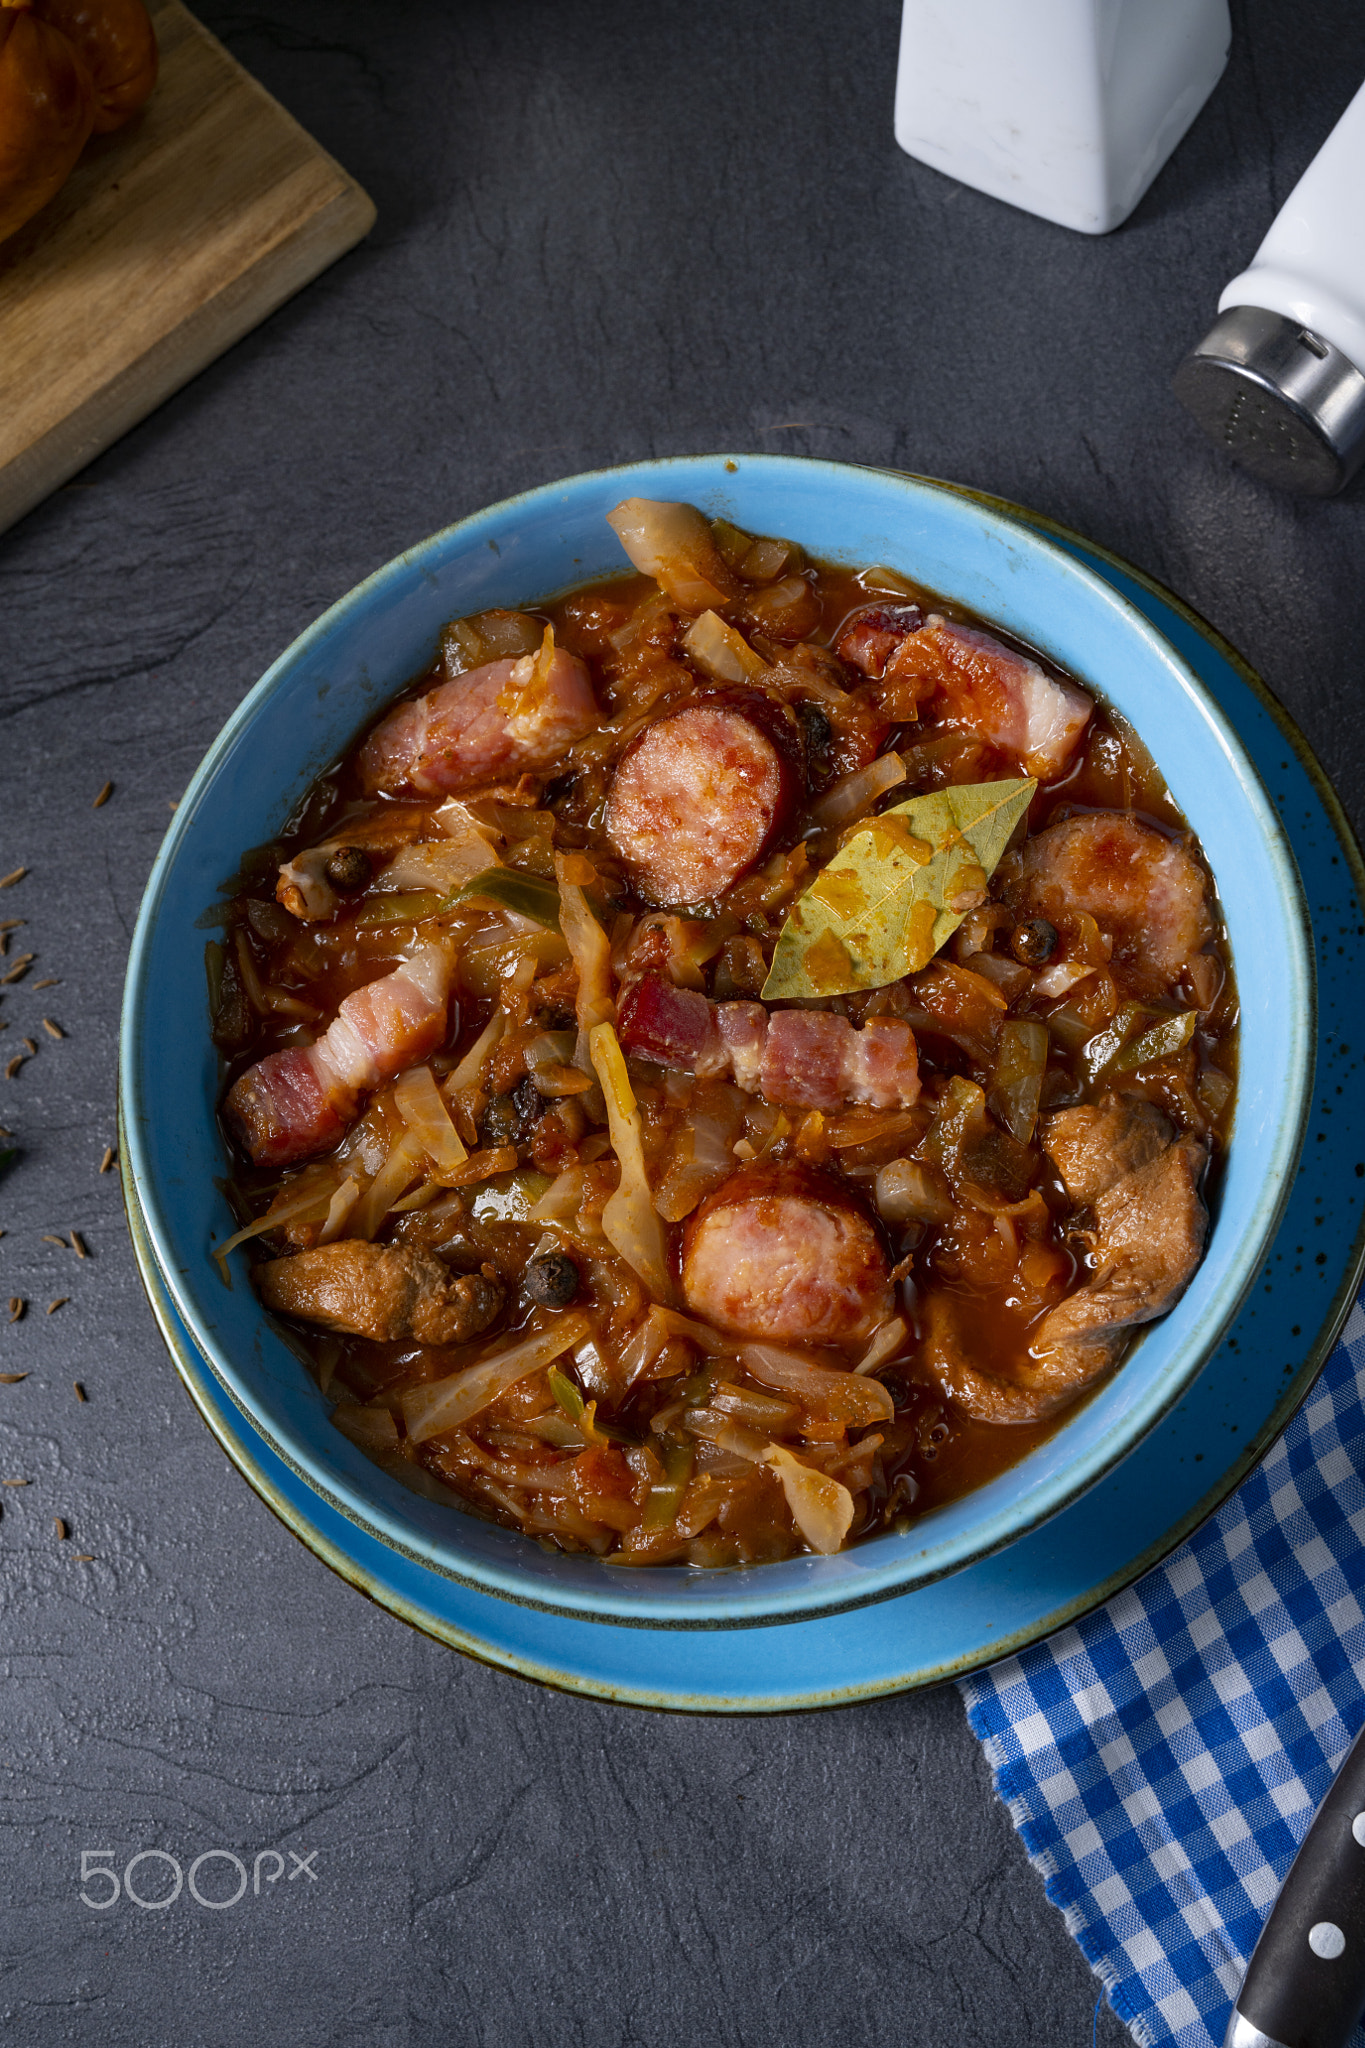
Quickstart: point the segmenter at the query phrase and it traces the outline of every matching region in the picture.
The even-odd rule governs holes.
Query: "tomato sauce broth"
[[[1098,1306],[1107,1264],[1160,1294],[1126,1249],[1138,1228],[1194,1232],[1233,1114],[1237,1010],[1231,962],[1202,860],[1152,758],[1100,697],[1062,771],[1042,776],[1007,854],[937,956],[893,984],[793,1006],[839,1020],[845,1048],[872,1027],[917,1050],[918,1077],[890,1107],[856,1096],[822,1111],[676,1066],[624,1023],[643,984],[709,1031],[722,1010],[770,1032],[783,1003],[753,1021],[779,932],[805,887],[865,817],[934,791],[1019,776],[1022,758],[979,717],[981,663],[1009,679],[1030,650],[890,572],[817,564],[719,524],[711,530],[732,572],[723,618],[753,654],[757,686],[698,671],[683,645],[691,615],[652,576],[622,575],[466,629],[394,703],[425,701],[507,640],[524,667],[536,636],[587,665],[603,722],[546,771],[495,777],[460,797],[524,910],[377,886],[396,850],[445,846],[445,794],[367,789],[363,739],[310,793],[276,843],[247,857],[209,968],[238,1216],[258,1220],[319,1184],[318,1204],[260,1236],[275,1265],[320,1253],[338,1201],[361,1213],[413,1122],[386,1084],[340,1144],[300,1165],[247,1157],[231,1103],[266,1060],[317,1044],[344,1003],[435,942],[456,959],[446,1024],[424,1064],[464,1153],[498,1166],[483,1183],[421,1159],[354,1255],[377,1275],[389,1247],[426,1275],[432,1255],[503,1302],[495,1322],[449,1343],[340,1327],[314,1311],[286,1315],[350,1437],[397,1475],[552,1545],[634,1564],[745,1565],[877,1534],[975,1489],[1033,1450],[1120,1360],[1135,1330]],[[771,730],[743,692],[767,696],[801,762],[801,791],[755,862],[709,903],[672,906],[642,897],[612,824],[613,795],[640,737],[690,709]],[[761,1204],[814,1218],[878,1305],[866,1336],[776,1340],[709,1323],[689,1285],[716,1202],[747,1172],[728,1229],[739,1261]],[[600,1065],[586,1062],[581,963],[559,930],[522,913],[557,889],[566,934],[576,861],[606,945],[629,1090],[667,1267],[666,1300],[603,1229],[627,1172]],[[1129,909],[1109,910],[1119,860],[1103,835],[1128,834],[1169,896],[1175,874],[1197,942],[1152,967]],[[413,1426],[489,1356],[552,1330],[567,1285],[582,1339],[441,1430]],[[363,852],[364,884],[306,919],[285,907],[283,871],[332,843]],[[976,682],[897,680],[895,660],[938,619],[990,639],[944,643]],[[830,797],[895,754],[905,775],[832,827]],[[1090,1139],[1121,1148],[1125,1171],[1085,1200]],[[1066,1303],[1073,1317],[1041,1370],[1030,1348]],[[876,632],[895,644],[882,675],[853,659]],[[504,1032],[471,1082],[460,1075],[497,1018]]]

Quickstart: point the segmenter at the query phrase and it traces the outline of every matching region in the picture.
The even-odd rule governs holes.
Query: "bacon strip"
[[[857,1030],[839,1014],[796,1010],[769,1013],[759,1002],[714,1003],[696,991],[678,988],[652,972],[628,990],[618,1006],[618,1038],[625,1049],[704,1079],[730,1076],[742,1088],[783,1106],[835,1111],[850,1102],[883,1109],[911,1107],[920,1093],[916,1044],[909,1026],[899,1019],[875,1018]]]
[[[346,997],[328,1031],[308,1048],[289,1048],[267,1056],[239,1077],[227,1095],[223,1113],[255,1165],[283,1166],[335,1146],[357,1114],[361,1096],[437,1049],[446,1035],[451,969],[444,948],[432,943],[419,949],[407,963]]]
[[[408,787],[425,794],[457,793],[497,779],[557,767],[568,747],[598,727],[600,716],[584,662],[560,649],[548,647],[535,654],[493,661],[459,676],[418,699],[402,704],[376,727],[360,752],[360,768],[367,791],[394,791]]]
[[[912,690],[920,701],[932,699],[938,718],[947,727],[967,731],[1016,758],[1026,773],[1047,781],[1060,775],[1071,760],[1094,708],[1086,692],[1044,671],[1037,663],[1008,649],[988,634],[932,614],[919,626],[917,608],[880,606],[858,615],[846,628],[837,648],[841,656],[871,675]]]

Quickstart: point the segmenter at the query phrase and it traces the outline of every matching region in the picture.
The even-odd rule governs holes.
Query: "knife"
[[[1344,2048],[1365,2006],[1365,1731],[1361,1730],[1327,1793],[1292,1864],[1254,1950],[1232,2013],[1223,2048]]]

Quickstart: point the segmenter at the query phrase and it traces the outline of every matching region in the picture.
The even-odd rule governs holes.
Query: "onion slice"
[[[737,684],[761,680],[769,674],[769,664],[762,659],[737,630],[726,622],[713,610],[708,610],[695,620],[682,639],[683,651],[694,664],[715,680]]]
[[[809,811],[812,819],[821,830],[842,826],[862,816],[883,793],[906,780],[907,770],[900,756],[893,752],[879,757],[863,767],[852,771],[835,781]]]

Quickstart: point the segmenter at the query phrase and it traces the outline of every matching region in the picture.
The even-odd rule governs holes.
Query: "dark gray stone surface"
[[[23,861],[32,873],[0,901],[39,963],[0,999],[0,1065],[46,1013],[66,1029],[0,1090],[0,1113],[25,1155],[0,1188],[0,1296],[30,1300],[22,1322],[0,1326],[0,1368],[31,1374],[0,1393],[0,1474],[32,1481],[0,1493],[2,1847],[10,1905],[0,1929],[0,2011],[16,2042],[117,2048],[562,2043],[631,2048],[905,2041],[1086,2048],[1096,1988],[1013,1836],[952,1692],[765,1724],[643,1716],[540,1692],[447,1654],[350,1592],[285,1533],[227,1465],[178,1387],[135,1279],[114,1177],[95,1170],[113,1131],[116,1021],[127,935],[170,805],[221,722],[269,660],[330,601],[408,542],[493,499],[562,473],[651,453],[764,448],[893,463],[972,482],[1069,521],[1171,583],[1247,652],[1301,720],[1358,817],[1365,806],[1365,720],[1356,706],[1365,623],[1365,500],[1297,505],[1223,466],[1169,398],[1167,377],[1365,71],[1365,15],[1347,0],[1306,9],[1242,0],[1231,69],[1188,140],[1125,229],[1094,242],[1012,212],[909,162],[891,141],[895,0],[743,10],[717,4],[281,0],[257,9],[212,2],[209,25],[373,192],[381,218],[369,242],[0,541],[0,873]],[[318,1849],[315,1871],[228,1910],[92,1911],[79,1902],[81,1850],[256,1851]],[[43,1241],[75,1226],[91,1259]]]

